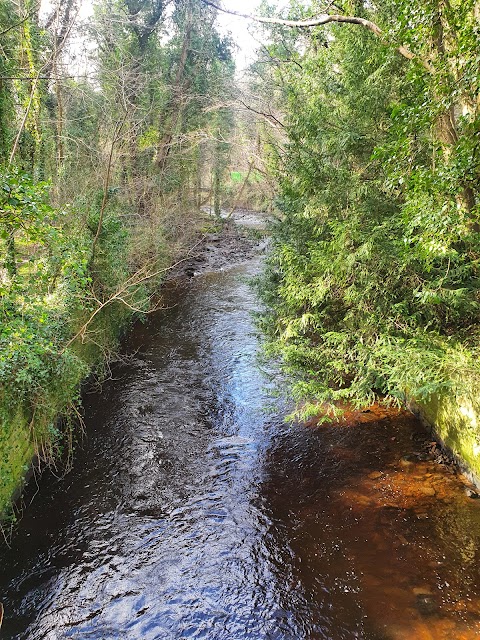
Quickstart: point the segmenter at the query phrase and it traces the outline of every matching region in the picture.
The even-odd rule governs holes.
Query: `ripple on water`
[[[132,331],[128,347],[131,357],[117,367],[101,393],[85,396],[87,437],[77,452],[73,471],[62,479],[46,474],[8,549],[0,554],[5,620],[2,639],[178,640],[182,639],[253,640],[472,640],[480,637],[480,503],[465,496],[464,481],[433,460],[427,436],[410,414],[376,407],[367,413],[351,412],[337,425],[284,425],[282,404],[270,395],[275,384],[264,379],[255,365],[256,342],[249,313],[257,304],[243,278],[259,268],[253,263],[218,274],[206,274],[170,291],[165,310]]]

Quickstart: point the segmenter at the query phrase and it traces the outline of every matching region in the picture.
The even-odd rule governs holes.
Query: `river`
[[[418,422],[405,412],[375,408],[368,412],[352,412],[337,425],[286,425],[283,419],[288,403],[257,365],[258,338],[254,335],[251,314],[258,304],[246,280],[262,266],[259,258],[238,266],[171,284],[165,294],[165,309],[154,314],[146,324],[137,323],[128,337],[124,361],[116,364],[100,392],[84,394],[86,435],[75,451],[73,469],[65,476],[46,472],[37,484],[31,482],[25,498],[29,503],[9,545],[0,550],[2,601],[6,610],[1,640],[89,640],[177,640],[184,639],[231,640],[328,640],[468,640],[480,637],[480,501],[467,497],[463,479],[429,453],[430,442]]]

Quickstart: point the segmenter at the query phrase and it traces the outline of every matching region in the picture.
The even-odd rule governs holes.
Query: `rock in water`
[[[433,595],[425,593],[421,593],[416,596],[416,607],[420,614],[424,616],[428,616],[433,615],[438,612],[438,605]]]
[[[468,497],[472,499],[478,499],[480,498],[480,494],[472,489],[468,488],[466,490],[465,488],[465,493],[467,496]]]

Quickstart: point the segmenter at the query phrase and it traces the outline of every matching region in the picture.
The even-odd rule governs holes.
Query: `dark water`
[[[249,316],[256,303],[244,277],[259,268],[255,261],[222,273],[204,275],[170,291],[165,301],[173,308],[158,313],[146,326],[137,325],[129,339],[129,360],[116,367],[101,393],[85,396],[87,438],[76,452],[73,471],[61,479],[45,474],[13,538],[11,549],[1,550],[1,591],[6,614],[1,639],[135,639],[284,640],[288,639],[453,640],[480,638],[480,506],[464,494],[462,481],[428,455],[428,441],[414,419],[405,413],[375,409],[368,413],[349,415],[343,423],[324,427],[284,425],[282,402],[272,399],[255,362],[257,343]]]

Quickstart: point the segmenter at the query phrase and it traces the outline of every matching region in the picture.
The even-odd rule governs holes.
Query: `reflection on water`
[[[204,638],[211,640],[261,639],[468,640],[480,637],[480,594],[479,565],[480,505],[465,495],[460,479],[430,458],[428,441],[415,420],[406,413],[374,409],[331,426],[283,425],[281,405],[273,412],[264,409],[272,403],[266,383],[254,364],[257,345],[249,316],[256,303],[243,277],[259,268],[255,262],[221,273],[205,275],[170,290],[166,302],[173,308],[159,313],[146,325],[137,325],[129,338],[130,359],[114,371],[114,379],[105,384],[101,394],[85,396],[87,438],[76,454],[73,472],[61,479],[45,475],[35,498],[21,522],[10,549],[1,550],[2,594],[6,614],[1,638],[62,640],[67,638],[136,640]]]

